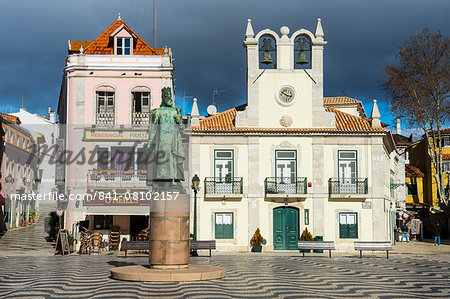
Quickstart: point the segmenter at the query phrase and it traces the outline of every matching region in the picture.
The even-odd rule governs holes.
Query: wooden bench
[[[216,242],[215,240],[205,241],[198,241],[191,240],[190,243],[190,249],[193,250],[209,250],[209,257],[211,257],[211,250],[214,249],[215,251],[216,247]]]
[[[303,258],[305,255],[305,250],[328,250],[329,252],[329,256],[331,259],[331,250],[335,250],[335,246],[334,241],[298,241],[298,248],[299,250],[303,250]]]
[[[120,251],[124,250],[125,252],[125,257],[127,257],[127,251],[130,250],[149,250],[149,241],[122,241]],[[191,240],[190,243],[190,249],[193,250],[209,250],[209,255],[211,258],[211,251],[212,249],[216,249],[216,242],[215,240],[207,241],[195,241]]]
[[[354,246],[355,250],[359,250],[360,252],[360,258],[362,258],[362,251],[386,251],[387,257],[388,259],[389,257],[389,253],[388,255],[389,250],[392,250],[392,243],[390,242],[376,242],[372,241],[368,242],[362,242],[356,241],[358,242],[354,242]]]

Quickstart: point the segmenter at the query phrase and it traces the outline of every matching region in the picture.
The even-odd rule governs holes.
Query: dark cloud
[[[408,36],[419,33],[425,26],[434,31],[441,30],[445,35],[449,24],[450,5],[448,1],[421,1],[417,0],[379,1],[305,1],[231,0],[223,1],[201,0],[158,0],[158,46],[167,45],[173,49],[175,60],[176,98],[178,105],[182,106],[183,93],[197,97],[203,112],[212,101],[212,89],[216,88],[227,91],[219,95],[221,110],[246,102],[246,68],[245,50],[242,46],[247,18],[252,18],[255,33],[268,27],[278,32],[281,26],[286,25],[293,31],[304,28],[314,32],[317,18],[321,17],[328,44],[325,48],[324,67],[325,96],[341,95],[344,89],[348,95],[363,100],[369,114],[372,99],[384,99],[381,76],[384,64],[395,62],[395,50]],[[67,53],[67,40],[92,40],[111,24],[120,12],[124,20],[140,35],[151,44],[152,40],[152,0],[129,0],[27,1],[1,1],[0,8],[2,12],[0,58],[0,108],[18,105],[19,96],[24,96],[25,104],[30,110],[37,111],[57,104],[64,60]],[[387,114],[387,104],[381,103],[384,122],[392,121]],[[190,107],[191,99],[185,106]]]

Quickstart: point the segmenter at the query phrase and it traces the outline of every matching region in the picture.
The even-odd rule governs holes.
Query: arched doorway
[[[298,250],[299,222],[299,209],[292,207],[280,207],[273,210],[273,234],[274,250]]]

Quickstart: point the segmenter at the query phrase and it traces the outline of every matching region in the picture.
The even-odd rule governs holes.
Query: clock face
[[[296,92],[294,88],[290,86],[284,85],[279,88],[277,94],[277,99],[280,104],[285,105],[289,105],[293,103],[296,97]]]

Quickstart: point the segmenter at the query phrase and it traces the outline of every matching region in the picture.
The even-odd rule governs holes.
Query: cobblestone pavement
[[[229,270],[225,279],[195,282],[161,282],[157,283],[116,281],[109,277],[111,267],[148,263],[148,257],[142,254],[131,254],[126,258],[120,254],[106,254],[54,256],[52,244],[45,241],[44,218],[54,206],[41,206],[41,215],[35,224],[30,227],[8,231],[0,240],[0,298],[128,298],[151,297],[178,298],[294,298],[304,297],[325,298],[347,297],[396,298],[400,297],[419,298],[450,298],[450,245],[442,245],[438,248],[427,242],[411,242],[407,244],[397,244],[387,260],[384,254],[365,253],[364,258],[360,259],[358,253],[350,254],[342,254],[334,253],[331,259],[325,254],[310,254],[303,258],[299,252],[261,253],[213,253],[212,258],[204,257],[191,258],[193,264],[210,264],[225,267]]]
[[[9,229],[0,239],[0,256],[11,255],[22,255],[25,251],[32,255],[39,254],[38,252],[42,252],[42,254],[49,255],[49,253],[53,253],[53,248],[52,243],[45,241],[48,235],[45,231],[45,219],[48,215],[50,211],[55,211],[57,203],[55,202],[49,202],[41,201],[35,222],[35,223],[23,228],[19,228]]]
[[[194,282],[171,282],[167,283],[129,282],[112,280],[109,276],[109,270],[113,267],[134,264],[146,264],[148,259],[144,254],[126,257],[115,255],[78,255],[25,258],[15,257],[0,257],[0,298],[14,297],[79,298],[127,298],[150,297],[181,298],[293,298],[306,297],[323,298],[346,297],[396,298],[400,297],[421,298],[450,298],[450,273],[449,262],[450,254],[442,254],[429,257],[392,254],[389,260],[383,255],[369,255],[362,259],[354,255],[338,255],[331,258],[325,256],[308,256],[303,258],[299,255],[269,255],[253,253],[249,254],[213,254],[213,258],[201,257],[190,259],[195,264],[212,264],[228,268],[227,278],[218,280]]]

